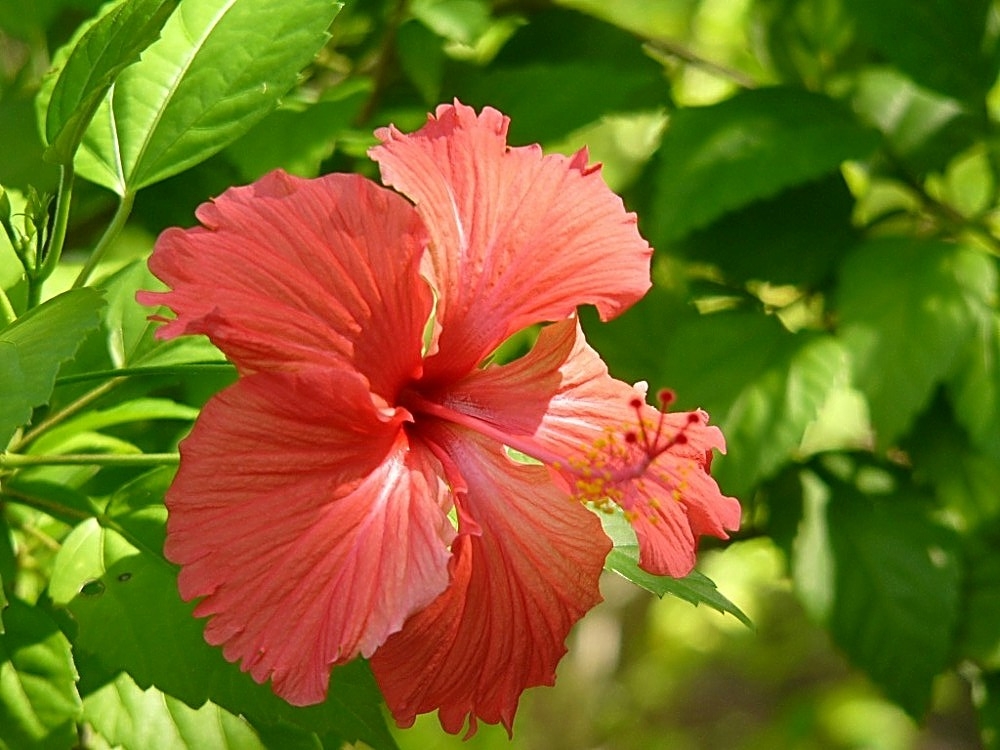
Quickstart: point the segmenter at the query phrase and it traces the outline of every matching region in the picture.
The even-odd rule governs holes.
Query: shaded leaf
[[[167,512],[164,502],[164,497],[176,471],[176,467],[160,467],[144,474],[118,488],[112,495],[105,510],[106,516],[112,520],[131,544],[151,556],[162,558]]]
[[[712,471],[728,494],[742,496],[761,480],[775,473],[797,450],[807,429],[831,394],[848,381],[847,361],[842,347],[832,337],[788,332],[774,316],[745,312],[724,312],[706,315],[682,315],[664,320],[652,319],[639,325],[651,332],[644,347],[635,347],[631,337],[616,335],[617,323],[592,329],[596,348],[614,361],[641,355],[621,352],[623,348],[641,349],[648,365],[627,371],[626,379],[652,381],[655,385],[669,387],[676,393],[678,409],[704,408],[727,437],[727,454],[714,461]],[[636,318],[630,312],[622,324],[630,324]],[[648,310],[654,317],[669,310]]]
[[[87,127],[102,100],[121,71],[138,59],[141,52],[157,38],[164,23],[180,0],[126,0],[115,5],[90,25],[82,27],[60,67],[49,92],[44,125],[45,138],[49,144],[44,158],[55,163],[67,163],[71,161]]]
[[[967,431],[974,445],[989,455],[1000,459],[1000,314],[996,313],[994,304],[994,310],[977,317],[975,331],[959,355],[959,362],[949,383],[948,388],[957,419]]]
[[[198,415],[198,409],[163,398],[138,398],[101,409],[93,409],[75,417],[69,419],[50,429],[32,443],[32,452],[37,453],[61,452],[59,446],[79,433],[99,431],[107,427],[136,422],[163,420],[193,421]]]
[[[958,517],[963,528],[976,529],[990,523],[1000,515],[1000,456],[985,455],[969,445],[969,438],[955,422],[950,409],[938,398],[933,407],[921,417],[902,445],[912,460],[914,479],[932,487],[941,506]]]
[[[976,702],[979,713],[980,728],[985,750],[995,750],[1000,747],[1000,670],[984,674],[981,680]]]
[[[99,323],[98,312],[104,303],[99,293],[93,289],[83,288],[64,293],[31,310],[0,331],[0,393],[4,393],[0,405],[0,447],[7,445],[17,428],[29,420],[33,408],[46,403],[50,397],[60,365],[74,355],[85,333],[96,328]]]
[[[322,161],[332,154],[337,136],[348,129],[371,94],[367,83],[349,88],[344,84],[333,90],[331,95],[314,104],[284,107],[268,115],[237,141],[227,148],[225,154],[238,168],[242,177],[249,181],[256,180],[267,172],[280,167],[292,174],[305,177],[314,177],[319,174]]]
[[[960,102],[919,87],[894,68],[867,70],[858,77],[852,103],[863,119],[879,129],[884,135],[887,148],[894,158],[901,160],[917,175],[933,169],[941,169],[957,152],[956,143],[971,141],[972,117]]]
[[[653,246],[663,247],[732,210],[772,196],[789,187],[806,183],[837,171],[844,160],[866,158],[879,144],[879,135],[860,124],[846,108],[826,97],[791,88],[767,88],[745,91],[713,106],[684,108],[674,113],[662,142],[654,179],[655,212],[649,217]]]
[[[987,37],[987,23],[991,5],[990,0],[926,0],[916,3],[905,0],[885,0],[875,3],[864,0],[846,0],[845,6],[856,19],[859,31],[864,34],[871,44],[915,81],[943,93],[970,100],[980,99],[996,79],[996,37]]]
[[[957,648],[959,656],[974,660],[982,669],[1000,670],[1000,630],[997,626],[1000,621],[1000,558],[996,553],[999,537],[995,528],[990,531],[970,536],[965,545],[965,578],[963,582],[964,602],[958,637]]]
[[[308,63],[327,39],[327,29],[341,6],[331,0],[305,0],[293,3],[275,3],[268,0],[206,0],[196,3],[182,3],[163,27],[161,38],[148,48],[140,61],[123,71],[88,129],[76,164],[79,174],[124,196],[190,167],[231,143],[274,108],[279,98],[294,85],[299,71]]]
[[[334,670],[326,703],[302,709],[290,706],[223,657],[221,651],[208,645],[202,637],[203,623],[192,616],[193,605],[182,603],[177,592],[175,569],[158,556],[142,552],[113,530],[103,528],[93,518],[74,529],[64,542],[55,562],[49,591],[54,604],[68,608],[78,625],[76,647],[94,655],[105,669],[115,672],[124,668],[141,688],[152,686],[196,709],[208,700],[229,711],[246,716],[254,724],[273,725],[283,721],[308,730],[335,735],[344,741],[362,740],[377,750],[396,747],[386,728],[380,708],[382,698],[365,662],[356,661]]]
[[[851,487],[837,483],[827,509],[829,538],[835,566],[834,596],[828,625],[835,641],[889,696],[915,718],[921,718],[929,706],[934,677],[947,666],[957,622],[960,569],[954,534],[927,518],[915,498],[896,495],[877,499],[864,497]]]
[[[478,107],[491,105],[510,117],[510,143],[515,144],[555,140],[608,114],[653,109],[667,105],[668,85],[660,66],[645,54],[638,38],[584,15],[564,10],[548,10],[533,15],[530,23],[519,29],[488,68],[465,66],[456,67],[451,81],[446,80],[445,91],[453,91],[466,103]],[[585,59],[580,54],[581,48],[588,50]]]
[[[850,354],[855,385],[867,396],[878,443],[887,447],[909,427],[917,413],[925,407],[935,386],[953,372],[961,351],[974,335],[976,324],[996,290],[996,272],[992,262],[980,252],[962,245],[905,238],[887,238],[869,242],[855,249],[842,266],[837,298],[840,316],[838,336]]]
[[[0,744],[12,748],[29,748],[62,750],[73,745],[77,738],[75,724],[81,713],[81,702],[76,690],[76,675],[69,643],[52,619],[44,611],[13,599],[3,612],[6,629],[0,636]]]
[[[724,614],[729,613],[751,629],[753,625],[745,613],[718,591],[714,582],[697,570],[680,579],[651,574],[639,567],[639,546],[633,529],[622,513],[601,513],[600,517],[605,531],[615,544],[606,561],[605,567],[659,597],[669,594],[695,605],[704,604]]]
[[[779,284],[818,286],[829,276],[836,262],[856,242],[857,234],[850,224],[855,202],[842,176],[836,173],[818,181],[792,187],[773,197],[752,203],[723,216],[704,229],[694,231],[680,242],[678,251],[691,260],[715,264],[729,281],[759,280]]]

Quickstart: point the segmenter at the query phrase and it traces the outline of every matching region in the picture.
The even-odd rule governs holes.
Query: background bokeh
[[[484,726],[467,742],[443,734],[433,715],[393,734],[403,750],[434,749],[869,748],[937,750],[1000,746],[1000,323],[998,287],[1000,164],[1000,5],[985,0],[346,0],[323,50],[273,112],[208,159],[138,190],[128,224],[96,272],[118,305],[128,304],[156,235],[168,225],[191,226],[198,203],[279,166],[306,177],[337,170],[378,176],[366,153],[375,127],[417,128],[440,101],[495,106],[511,117],[510,141],[568,153],[587,145],[655,248],[653,291],[636,307],[608,325],[583,312],[587,335],[617,377],[675,390],[680,408],[704,407],[727,434],[728,452],[712,464],[720,485],[743,502],[745,524],[729,543],[706,543],[699,567],[755,624],[750,630],[731,615],[645,591],[609,572],[603,583],[605,601],[575,627],[554,688],[531,689],[523,698],[512,742],[499,727]],[[58,170],[43,161],[35,98],[55,52],[100,6],[95,0],[0,0],[0,185],[19,191],[56,189]],[[0,544],[0,577],[10,597],[44,604],[48,569],[73,522],[46,516],[27,490],[0,486],[6,546]],[[83,154],[64,264],[50,283],[65,289],[114,213],[118,201]],[[196,408],[229,377],[200,375],[129,385],[114,398],[167,396]],[[133,474],[63,470],[33,477],[93,496],[108,496]],[[155,434],[135,425],[110,424],[107,433],[153,452],[175,444],[185,427],[180,412]],[[24,297],[16,258],[0,246],[0,284],[18,305]],[[84,348],[76,367],[96,369],[106,356]],[[83,392],[76,385],[57,390],[53,408]],[[530,331],[503,352],[514,357],[526,347]]]

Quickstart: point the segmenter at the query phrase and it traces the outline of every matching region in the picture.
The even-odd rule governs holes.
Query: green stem
[[[84,394],[63,408],[53,413],[20,438],[10,449],[15,452],[19,451],[47,430],[53,427],[84,408],[95,400],[106,394],[119,384],[124,381],[124,378],[113,378]]]
[[[98,242],[80,273],[72,285],[74,289],[84,286],[109,247],[117,237],[125,225],[131,213],[135,197],[133,193],[126,192],[121,198],[111,222]]]
[[[16,320],[17,316],[8,296],[4,290],[0,287],[0,328],[12,323]]]
[[[34,269],[27,268],[28,295],[27,308],[31,309],[40,303],[42,284],[54,271],[60,260],[67,230],[74,178],[72,161],[61,166],[55,213],[52,230],[45,247],[37,250]]]
[[[114,466],[160,466],[177,465],[179,461],[179,453],[156,453],[140,454],[67,454],[45,455],[7,454],[0,455],[0,469],[21,468],[39,466],[79,465]]]
[[[128,377],[133,376],[150,376],[213,373],[228,371],[236,371],[232,363],[219,361],[173,365],[122,368],[109,370],[81,373],[58,377],[55,383],[59,386],[96,379]]]
[[[76,518],[82,520],[92,517],[93,514],[89,514],[81,510],[47,499],[24,493],[16,489],[5,487],[0,497],[9,498],[14,501],[58,518]]]

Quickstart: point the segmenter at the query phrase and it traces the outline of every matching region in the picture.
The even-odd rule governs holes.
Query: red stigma
[[[666,410],[676,399],[676,395],[674,391],[668,388],[662,388],[657,393],[657,399],[660,405],[661,410]]]

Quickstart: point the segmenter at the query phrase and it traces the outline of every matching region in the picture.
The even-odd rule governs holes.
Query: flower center
[[[643,478],[656,469],[651,468],[657,458],[674,447],[688,442],[686,430],[700,419],[696,413],[690,413],[680,428],[670,429],[666,422],[666,409],[674,399],[673,393],[663,389],[658,395],[660,407],[655,420],[648,414],[653,410],[637,397],[630,400],[629,405],[636,415],[636,422],[626,424],[617,429],[609,428],[586,450],[570,459],[568,467],[574,478],[574,495],[578,500],[592,505],[599,510],[610,511],[617,505],[624,505],[626,490],[634,481],[642,491]],[[662,477],[665,482],[672,484],[669,477]]]
[[[512,434],[480,417],[468,414],[427,398],[415,390],[407,388],[400,397],[400,403],[415,414],[426,414],[473,430],[546,465],[566,479],[573,498],[608,512],[616,505],[621,504],[630,483],[641,483],[658,457],[672,448],[687,443],[687,428],[700,420],[696,413],[691,413],[681,427],[671,429],[666,422],[666,409],[674,398],[672,392],[664,390],[659,393],[660,411],[655,411],[640,398],[634,397],[628,402],[635,415],[635,419],[617,428],[608,427],[591,445],[568,457],[548,447],[533,436]]]

